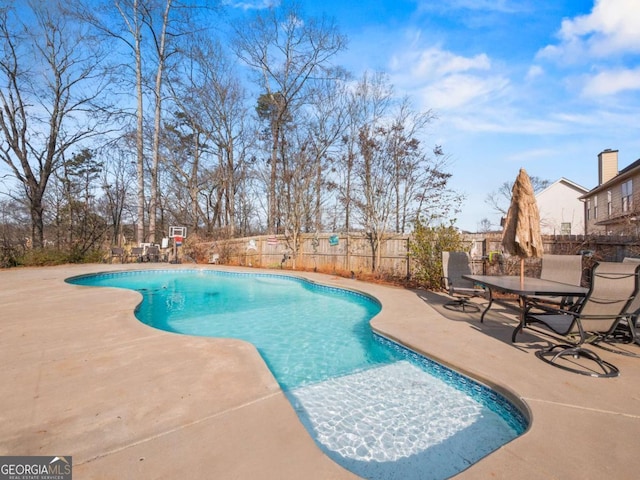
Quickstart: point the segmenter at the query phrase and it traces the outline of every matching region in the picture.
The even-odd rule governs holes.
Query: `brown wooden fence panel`
[[[291,268],[295,265],[299,269],[346,273],[370,273],[373,263],[371,244],[363,233],[324,233],[320,234],[302,234],[297,258],[292,258],[292,251],[285,235],[267,235],[218,241],[210,244],[211,253],[218,253],[222,263],[269,268]],[[602,261],[621,261],[625,256],[640,257],[640,242],[638,237],[589,237],[573,236],[543,236],[544,252],[548,254],[584,254]],[[480,274],[509,274],[517,261],[501,254],[501,233],[464,234],[463,239],[474,263],[474,272]],[[380,272],[399,278],[409,277],[414,269],[409,254],[410,235],[390,235],[380,244]],[[539,273],[540,259],[527,259],[527,273],[534,276]]]
[[[373,264],[372,248],[368,239],[363,234],[303,234],[300,238],[300,246],[297,257],[293,259],[292,250],[286,237],[282,235],[249,237],[240,239],[220,240],[209,245],[210,253],[218,253],[222,262],[249,266],[275,268],[292,268],[295,262],[296,268],[323,271],[348,272],[370,272]],[[380,271],[397,276],[406,276],[409,271],[408,251],[409,235],[397,235],[383,240],[380,247]]]

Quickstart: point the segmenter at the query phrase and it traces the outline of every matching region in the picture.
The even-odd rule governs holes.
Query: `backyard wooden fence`
[[[330,272],[372,272],[373,258],[371,244],[364,234],[326,233],[324,234],[302,234],[300,240],[300,247],[296,257],[294,258],[292,249],[285,235],[258,236],[213,242],[210,247],[210,255],[218,255],[220,262],[257,267],[280,268],[292,268]],[[405,276],[410,272],[409,259],[409,235],[393,235],[385,239],[380,246],[380,259],[379,270],[395,276]]]
[[[288,239],[283,235],[266,235],[210,242],[205,245],[205,254],[209,260],[214,258],[221,263],[257,267],[314,270],[341,273],[370,273],[373,265],[373,256],[370,240],[362,233],[301,234],[298,255],[294,259]],[[640,242],[638,237],[605,236],[605,237],[565,236],[543,236],[545,254],[584,254],[588,257],[604,261],[621,261],[625,256],[640,257]],[[517,259],[502,256],[501,233],[463,234],[463,238],[474,262],[474,273],[485,274],[511,273],[517,263]],[[407,234],[390,234],[381,242],[378,272],[398,278],[410,278],[415,268],[409,253],[411,236]],[[540,264],[539,258],[526,261],[528,274],[535,275]]]

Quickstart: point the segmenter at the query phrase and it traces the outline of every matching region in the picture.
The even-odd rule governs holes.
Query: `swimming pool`
[[[183,334],[238,338],[254,343],[311,435],[329,457],[364,478],[448,478],[524,432],[527,426],[526,418],[509,402],[496,392],[373,333],[368,321],[380,311],[380,304],[369,296],[283,275],[234,273],[211,270],[154,270],[108,273],[75,277],[67,281],[82,285],[119,287],[137,290],[144,296],[135,313],[137,318],[152,327]]]

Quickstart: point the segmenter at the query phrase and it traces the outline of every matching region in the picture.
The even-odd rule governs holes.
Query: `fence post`
[[[407,269],[406,274],[406,278],[408,281],[411,277],[411,271],[410,266],[411,268],[410,255],[410,236],[408,236],[406,240],[406,267]]]
[[[346,233],[346,266],[347,271],[351,272],[352,271],[351,267],[350,246],[350,235],[348,231]]]

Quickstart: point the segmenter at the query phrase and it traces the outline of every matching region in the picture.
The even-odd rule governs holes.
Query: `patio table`
[[[526,298],[532,296],[567,296],[584,297],[588,292],[588,288],[549,280],[532,277],[508,276],[478,275],[463,275],[462,277],[475,283],[485,288],[489,293],[489,303],[481,315],[480,319],[482,323],[485,315],[490,308],[494,300],[494,293],[498,292],[518,295],[518,301],[520,313],[520,320],[512,335],[512,342],[515,342],[516,335],[525,327],[525,308]]]

